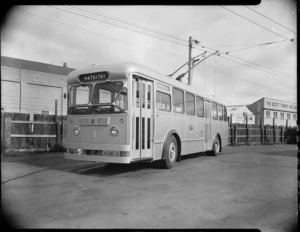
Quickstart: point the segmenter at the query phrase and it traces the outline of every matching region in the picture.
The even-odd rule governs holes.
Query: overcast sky
[[[123,6],[25,6],[13,8],[1,30],[1,55],[57,65],[62,65],[66,61],[68,66],[75,69],[94,64],[105,64],[130,61],[140,63],[151,67],[164,74],[170,74],[188,60],[188,42],[189,36],[200,42],[192,47],[192,55],[195,56],[205,51],[209,54],[216,50],[220,51],[220,56],[212,55],[197,66],[193,72],[193,83],[194,87],[211,95],[215,95],[223,100],[226,105],[250,104],[263,97],[296,102],[296,42],[296,1],[282,0],[262,0],[261,4],[253,6]],[[186,70],[182,69],[175,76]],[[186,77],[183,82],[187,82]]]

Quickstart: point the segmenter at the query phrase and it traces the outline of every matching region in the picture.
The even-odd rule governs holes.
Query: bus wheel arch
[[[176,162],[181,161],[181,142],[180,138],[178,134],[175,130],[171,130],[167,135],[165,138],[163,148],[162,154],[162,158],[163,166],[166,168],[172,168]],[[175,143],[174,144],[176,147],[176,158],[175,162],[173,161],[171,165],[169,157],[167,157],[169,152],[171,143]]]

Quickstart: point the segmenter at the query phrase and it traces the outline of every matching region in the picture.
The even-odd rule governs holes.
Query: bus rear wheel
[[[212,156],[216,156],[220,153],[221,149],[221,145],[219,137],[217,136],[213,144],[213,148],[211,152],[210,152]]]
[[[169,137],[169,138],[165,144],[163,150],[163,154],[165,159],[163,161],[163,166],[168,169],[170,169],[174,167],[177,159],[178,153],[178,147],[176,138],[173,135]]]

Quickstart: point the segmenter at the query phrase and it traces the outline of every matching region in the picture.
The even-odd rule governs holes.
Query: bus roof
[[[208,94],[198,91],[196,87],[192,87],[179,81],[178,81],[171,77],[161,73],[153,69],[137,63],[131,62],[123,62],[125,63],[120,63],[105,65],[94,65],[72,71],[68,76],[67,81],[68,85],[81,83],[79,80],[79,75],[83,74],[100,72],[104,71],[108,72],[111,80],[124,79],[128,77],[128,74],[134,73],[135,74],[139,74],[150,77],[150,78],[178,88],[194,94],[217,102],[222,103],[222,101],[214,96],[209,96]]]

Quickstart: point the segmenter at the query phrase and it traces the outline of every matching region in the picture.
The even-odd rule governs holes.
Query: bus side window
[[[156,107],[158,110],[165,111],[171,111],[171,96],[168,94],[158,91],[156,93]]]
[[[173,112],[177,113],[184,114],[184,95],[183,91],[182,91],[178,89],[173,88]]]
[[[223,106],[222,105],[218,104],[218,112],[219,120],[223,120]]]
[[[187,93],[186,94],[186,113],[187,115],[191,115],[194,116],[195,114],[195,99],[194,95]]]
[[[227,121],[227,111],[225,106],[223,106],[224,114],[224,121]]]
[[[197,96],[196,99],[196,108],[197,116],[200,117],[204,117],[204,103],[203,98],[201,98]]]
[[[218,120],[216,119],[218,119],[217,108],[217,103],[213,102],[212,103],[212,119]]]

